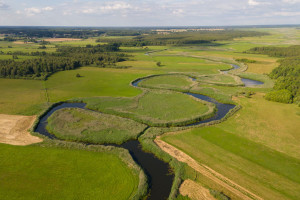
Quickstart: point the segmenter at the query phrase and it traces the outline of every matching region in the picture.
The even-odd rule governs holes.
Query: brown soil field
[[[0,143],[3,143],[15,145],[28,145],[30,144],[42,142],[42,139],[38,137],[34,136],[32,136],[28,130],[33,124],[36,119],[36,116],[28,116],[12,115],[0,114]]]
[[[183,196],[187,196],[193,200],[214,200],[216,199],[212,196],[207,188],[205,188],[199,184],[194,181],[187,179],[189,180],[185,180],[181,185],[179,189],[179,191]]]

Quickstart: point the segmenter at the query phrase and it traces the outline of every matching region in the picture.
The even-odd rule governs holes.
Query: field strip
[[[182,194],[183,196],[187,196],[194,200],[216,200],[210,193],[208,189],[204,187],[192,180],[188,179],[189,180],[185,180],[181,185],[179,189],[181,195]]]
[[[223,187],[227,189],[233,193],[241,199],[246,200],[256,199],[257,200],[262,200],[262,198],[254,194],[231,180],[227,178],[221,174],[206,166],[197,162],[192,158],[188,155],[169,144],[168,144],[160,139],[160,137],[157,137],[154,141],[161,149],[175,158],[180,161],[186,163],[195,170]]]
[[[27,145],[35,143],[42,142],[42,139],[38,137],[34,136],[33,136],[29,133],[28,129],[31,128],[36,119],[36,116],[30,116],[12,115],[0,114],[0,143],[3,143],[15,145]]]

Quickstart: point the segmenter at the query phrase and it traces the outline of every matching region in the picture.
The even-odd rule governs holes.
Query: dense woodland
[[[234,38],[243,37],[260,36],[267,35],[264,33],[252,31],[225,30],[210,31],[208,30],[203,30],[201,31],[184,32],[174,33],[169,33],[167,32],[163,34],[146,34],[127,39],[121,38],[120,39],[102,38],[98,39],[98,42],[115,42],[119,43],[123,46],[139,46],[160,45],[178,45],[203,44],[208,45],[206,44],[217,45],[212,42],[223,40],[231,40]]]
[[[50,75],[58,71],[69,70],[75,69],[82,66],[85,66],[94,64],[99,67],[111,67],[115,65],[115,63],[123,61],[126,59],[126,55],[123,53],[118,53],[120,47],[116,44],[110,44],[106,45],[99,45],[93,46],[89,45],[86,47],[59,47],[55,53],[47,54],[46,52],[42,53],[37,53],[33,52],[32,55],[38,54],[39,58],[30,59],[22,61],[12,60],[0,60],[0,77],[5,78],[25,78],[42,79],[46,79]]]
[[[256,53],[265,54],[272,56],[280,57],[283,58],[279,60],[280,65],[271,72],[269,76],[273,79],[276,79],[274,87],[276,91],[272,92],[265,97],[270,100],[282,102],[289,103],[293,101],[300,101],[300,45],[295,45],[288,47],[257,47],[249,50],[248,52],[252,53]],[[287,96],[291,97],[288,100]]]

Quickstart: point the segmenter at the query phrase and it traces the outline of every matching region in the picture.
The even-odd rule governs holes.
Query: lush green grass
[[[145,72],[126,70],[128,69],[107,69],[92,67],[84,67],[79,69],[70,71],[65,71],[57,73],[51,76],[46,83],[48,89],[49,97],[51,102],[55,102],[65,100],[76,97],[108,96],[135,96],[141,93],[139,90],[130,86],[130,82],[135,79],[141,76],[146,75]],[[77,79],[76,75],[78,73],[82,76]]]
[[[151,90],[150,92],[146,92],[143,94],[134,98],[92,98],[74,99],[79,100],[86,102],[88,108],[122,116],[135,119],[136,120],[148,124],[157,126],[162,125],[172,124],[183,123],[206,116],[212,114],[213,108],[211,104],[198,101],[191,97],[187,95],[178,92],[174,92],[165,90]]]
[[[139,84],[140,87],[159,88],[164,89],[171,89],[188,90],[191,86],[193,83],[192,79],[190,77],[183,75],[161,75],[159,76],[155,76],[142,80]]]
[[[279,199],[285,198],[298,199],[300,194],[299,191],[300,185],[298,173],[300,166],[300,160],[296,159],[275,151],[259,144],[214,127],[210,127],[206,128],[196,129],[172,136],[164,137],[165,140],[180,149],[192,156],[196,160],[207,165],[222,174],[266,199]]]
[[[46,101],[47,101],[45,92],[43,84],[43,81],[30,80],[14,79],[0,79],[0,113],[5,114],[16,114],[31,115],[36,114],[42,111],[47,106]]]
[[[139,180],[138,175],[134,174],[130,168],[116,155],[111,153],[84,151],[86,150],[55,149],[57,148],[45,148],[37,146],[29,146],[23,147],[0,144],[0,149],[1,153],[0,158],[0,175],[1,179],[0,186],[0,199],[31,199],[43,199],[47,200],[62,199],[116,199],[131,199],[136,192]]]
[[[233,85],[238,85],[243,83],[237,77],[230,75],[220,74],[218,75],[209,75],[201,76],[197,77],[197,80],[201,82],[216,84]]]
[[[138,115],[147,118],[153,118],[158,120],[167,121],[174,121],[186,119],[195,117],[205,113],[208,111],[208,107],[202,103],[197,101],[186,95],[179,93],[159,91],[155,91],[157,92],[152,92],[148,93],[139,100],[138,108],[133,111]]]
[[[266,199],[298,199],[300,196],[300,178],[299,174],[300,166],[299,142],[297,133],[299,129],[298,123],[300,119],[296,111],[300,109],[295,105],[287,105],[268,101],[264,99],[260,93],[250,98],[240,98],[235,100],[243,107],[238,113],[223,123],[210,127],[193,129],[174,135],[170,135],[163,137],[164,140],[179,148],[190,155],[199,162],[203,163],[222,174]]]
[[[147,127],[132,120],[119,117],[112,115],[104,114],[77,108],[65,108],[67,109],[62,109],[55,112],[48,118],[48,123],[47,127],[48,131],[61,139],[67,140],[88,142],[89,143],[115,143],[119,144],[131,139],[136,139],[141,132]]]

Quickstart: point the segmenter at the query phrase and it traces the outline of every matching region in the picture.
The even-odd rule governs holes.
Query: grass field
[[[210,167],[241,185],[249,189],[264,198],[269,199],[298,199],[300,195],[300,178],[299,173],[300,165],[299,142],[298,138],[299,122],[299,116],[296,114],[299,109],[294,105],[283,105],[279,103],[270,102],[263,99],[261,93],[251,98],[240,98],[236,101],[243,106],[242,110],[226,121],[220,124],[210,127],[193,129],[177,134],[163,137],[163,140],[175,146],[188,154],[198,161]]]
[[[235,85],[242,84],[242,83],[238,77],[233,76],[229,75],[220,74],[218,75],[213,75],[201,76],[197,77],[197,79],[199,82],[210,83],[214,84]]]
[[[120,144],[128,140],[132,139],[136,139],[141,132],[147,127],[132,120],[119,117],[112,115],[104,114],[77,108],[65,108],[57,111],[51,115],[48,119],[48,123],[47,128],[49,132],[53,134],[60,139],[76,141],[81,141],[91,143],[115,143]]]
[[[22,199],[74,199],[118,199],[122,200],[129,199],[133,196],[137,189],[139,178],[121,160],[117,155],[111,153],[97,152],[93,152],[82,150],[59,149],[53,148],[45,148],[37,146],[29,146],[23,147],[0,144],[0,149],[1,153],[0,158],[0,175],[1,179],[0,186],[0,199],[9,199],[13,200]]]
[[[42,81],[31,80],[13,79],[0,79],[0,113],[5,114],[14,114],[31,115],[36,114],[42,111],[47,105],[46,103],[47,101],[44,88]]]
[[[191,85],[194,83],[190,77],[183,75],[159,75],[161,76],[156,76],[145,79],[140,82],[139,85],[141,87],[157,88],[164,89],[175,89],[186,90],[190,89]]]
[[[151,124],[156,126],[161,124],[162,125],[166,124],[181,123],[187,122],[197,118],[211,114],[213,112],[213,108],[211,104],[198,101],[187,95],[181,93],[164,90],[153,90],[149,92],[145,92],[141,95],[134,98],[92,98],[74,99],[77,101],[82,101],[87,103],[87,108],[100,111],[118,115],[125,117],[134,119],[147,124]]]

